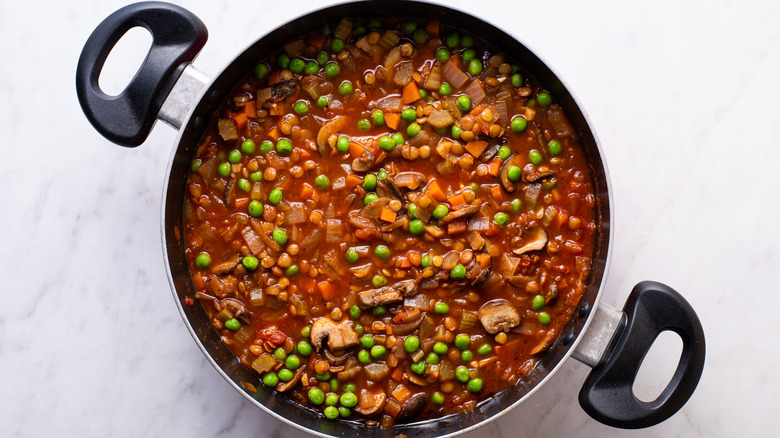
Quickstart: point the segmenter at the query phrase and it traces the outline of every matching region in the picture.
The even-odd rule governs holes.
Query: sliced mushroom
[[[231,259],[221,263],[211,266],[211,272],[217,275],[226,275],[232,273],[233,271],[240,263],[239,255],[235,254]]]
[[[521,319],[519,313],[509,301],[502,299],[496,299],[486,303],[479,309],[478,314],[479,319],[484,329],[491,334],[495,334],[501,331],[506,332],[520,324]]]
[[[321,317],[314,321],[311,329],[310,336],[312,344],[320,351],[324,348],[323,341],[327,340],[327,346],[331,352],[339,351],[357,345],[359,342],[358,336],[354,329],[351,321],[346,319],[339,323],[335,322],[329,318],[325,317]]]
[[[480,284],[485,281],[488,276],[490,272],[490,268],[483,268],[476,261],[472,261],[466,269],[466,278],[471,286],[475,286]]]
[[[305,364],[296,371],[292,379],[286,382],[280,382],[276,387],[277,392],[284,392],[291,389],[299,382],[307,367]]]
[[[356,158],[352,161],[351,166],[352,170],[358,172],[364,172],[369,170],[375,163],[375,156],[370,150],[366,149],[361,156]]]
[[[378,180],[376,189],[377,193],[380,197],[393,197],[398,199],[403,200],[403,195],[399,187],[394,178],[388,176],[388,177]]]
[[[366,389],[361,389],[358,398],[358,404],[354,411],[366,416],[371,416],[383,411],[388,398],[381,389],[370,390]]]
[[[317,136],[317,143],[319,152],[323,155],[325,155],[329,153],[331,149],[331,145],[329,139],[333,136],[335,137],[337,133],[343,129],[347,120],[343,115],[324,123],[319,130]]]
[[[396,420],[402,423],[416,418],[425,405],[425,393],[420,392],[410,397],[401,405],[401,409]]]
[[[409,279],[410,280],[405,280],[395,283],[392,287],[397,290],[401,292],[404,297],[409,297],[415,295],[419,291],[420,287],[417,281]]]
[[[522,246],[513,250],[514,254],[520,255],[527,252],[541,250],[546,246],[548,240],[546,232],[542,227],[536,226],[528,229],[524,239],[526,243]]]
[[[403,310],[393,318],[393,324],[391,325],[391,329],[394,335],[399,336],[404,336],[412,333],[419,327],[423,319],[424,314],[420,310],[419,308],[412,308]]]
[[[414,280],[403,280],[391,286],[387,286],[358,293],[358,307],[364,310],[383,305],[391,304],[403,301],[403,298],[416,294],[419,290],[419,284]]]
[[[236,194],[237,177],[235,173],[231,172],[230,176],[227,182],[224,194],[224,198],[225,204],[229,207],[233,207],[235,202]]]
[[[339,366],[344,364],[349,358],[349,353],[345,353],[340,355],[336,355],[331,352],[327,349],[322,349],[322,355],[331,366],[329,369],[333,372],[337,372],[336,368]]]
[[[373,362],[369,364],[364,366],[363,371],[367,379],[376,382],[383,380],[388,375],[390,371],[388,365],[384,363],[378,362]]]
[[[454,211],[449,212],[443,219],[442,217],[442,222],[447,223],[474,215],[480,210],[480,206],[476,205],[469,205]]]
[[[291,96],[296,92],[297,86],[295,80],[291,79],[292,80],[283,81],[273,85],[272,88],[272,97],[273,101],[278,103]]]
[[[519,155],[515,154],[505,160],[500,169],[501,182],[504,189],[511,193],[516,190],[516,182],[510,180],[508,176],[508,172],[510,167],[515,166],[522,167],[522,161]]]
[[[388,197],[380,197],[361,209],[360,215],[372,219],[378,219],[380,215],[382,208],[388,205],[388,204],[392,199]]]
[[[550,178],[555,176],[555,172],[549,169],[542,171],[538,170],[535,165],[528,163],[523,169],[523,173],[522,177],[523,181],[530,182],[536,182],[541,180]]]

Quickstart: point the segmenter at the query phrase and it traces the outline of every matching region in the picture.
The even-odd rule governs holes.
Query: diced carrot
[[[426,188],[426,192],[432,197],[439,202],[442,202],[447,199],[445,194],[439,185],[436,179],[432,179]]]
[[[351,188],[361,184],[362,183],[362,179],[358,176],[353,174],[346,175],[346,179],[345,183],[348,188]]]
[[[300,286],[299,290],[302,290],[310,294],[314,292],[315,290],[316,284],[316,280],[313,278],[307,276],[301,280],[300,281]]]
[[[276,116],[283,116],[285,113],[285,106],[282,104],[280,104],[275,103],[270,106],[269,110],[269,115]]]
[[[482,233],[484,237],[491,237],[496,236],[499,232],[499,230],[497,225],[494,220],[490,220],[489,223],[488,228],[484,231]]]
[[[411,395],[411,391],[407,387],[402,384],[398,384],[395,388],[391,393],[392,397],[399,401],[399,402],[404,403]],[[401,367],[396,367],[399,368]]]
[[[193,283],[195,287],[197,290],[201,290],[205,289],[205,283],[202,276],[194,276],[193,279]]]
[[[476,257],[477,261],[479,264],[481,268],[487,268],[491,263],[491,259],[489,254],[482,253],[478,253]]]
[[[455,207],[466,204],[465,198],[462,194],[458,194],[448,198],[448,201],[452,207]]]
[[[274,127],[270,129],[267,133],[267,135],[275,142],[279,140],[280,134],[278,127],[274,126]]]
[[[246,207],[249,203],[249,199],[248,197],[246,198],[239,198],[235,200],[235,207],[240,209]]]
[[[247,117],[252,118],[258,117],[257,116],[257,114],[255,101],[248,101],[244,107],[244,113]]]
[[[467,228],[467,224],[465,220],[459,220],[448,223],[447,228],[447,232],[450,236],[464,233]]]
[[[409,104],[418,100],[422,97],[420,93],[416,83],[412,81],[403,88],[402,95],[402,100],[403,104]]]
[[[499,185],[495,185],[491,187],[491,194],[494,199],[499,203],[503,202],[504,198],[502,190],[500,186]]]
[[[552,191],[553,198],[557,201],[559,201],[561,197],[559,190],[557,188],[553,188]]]
[[[376,156],[375,163],[375,164],[379,164],[384,161],[387,157],[388,156],[386,152],[383,150]]]
[[[304,183],[301,188],[301,198],[304,199],[310,199],[314,191],[313,187],[307,183]]]
[[[483,111],[484,107],[483,105],[478,105],[473,108],[472,109],[470,112],[471,115],[478,115]]]
[[[393,211],[386,207],[382,207],[381,211],[380,212],[380,219],[390,223],[394,223],[396,219],[397,215],[397,213]]]
[[[352,141],[350,141],[349,148],[349,152],[351,156],[351,157],[356,158],[361,157],[364,152],[366,148],[362,144]]]
[[[248,119],[247,120],[247,115],[243,113],[237,113],[232,116],[233,121],[235,122],[238,129],[242,130],[246,127]]]
[[[393,113],[386,113],[384,116],[385,122],[388,127],[394,130],[398,129],[400,123],[401,117],[399,114]]]
[[[404,374],[403,367],[397,367],[396,366],[391,376],[395,381],[402,381]]]
[[[317,284],[317,288],[321,294],[324,299],[329,300],[334,298],[336,294],[336,287],[332,282],[324,281]]]
[[[488,172],[490,175],[497,176],[499,175],[500,169],[502,162],[501,158],[495,157],[488,165]]]
[[[568,221],[568,214],[562,211],[560,211],[556,216],[556,225],[558,228],[562,228]]]
[[[398,267],[401,268],[410,268],[412,267],[412,263],[409,259],[409,257],[404,255],[405,256],[399,256],[397,260],[398,260]]]
[[[427,22],[425,30],[430,34],[435,36],[439,36],[440,30],[440,22],[436,20],[432,20]]]
[[[488,144],[486,141],[471,141],[466,144],[465,149],[472,155],[476,158],[480,156],[484,151],[487,148]]]

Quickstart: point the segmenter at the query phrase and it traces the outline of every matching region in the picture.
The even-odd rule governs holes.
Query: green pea
[[[432,365],[438,364],[440,360],[439,356],[434,352],[431,352],[426,356],[425,361],[426,363]]]
[[[329,178],[325,175],[319,175],[315,178],[314,183],[317,188],[322,191],[326,191],[329,188],[330,184]]]
[[[455,370],[455,376],[458,381],[462,383],[464,383],[468,382],[470,378],[468,369],[466,366],[460,365],[462,366],[458,366]]]
[[[241,324],[238,319],[234,318],[233,318],[226,320],[224,323],[225,328],[226,328],[232,331],[237,331],[241,326]]]
[[[430,255],[428,254],[426,254],[422,256],[421,261],[421,266],[424,268],[430,267]]]
[[[364,198],[364,205],[368,205],[374,201],[378,199],[378,197],[376,194],[372,193],[368,193]]]
[[[443,355],[447,353],[448,349],[447,345],[443,342],[439,341],[434,344],[433,348],[433,352],[439,355]]]
[[[385,245],[379,245],[375,248],[375,252],[374,250],[376,256],[383,260],[387,260],[390,256],[390,249]]]
[[[518,73],[516,73],[511,76],[511,82],[514,87],[519,88],[523,86],[524,79],[522,75]]]
[[[266,140],[260,143],[260,152],[264,154],[265,154],[271,151],[274,147],[273,143],[269,140]]]
[[[551,318],[549,314],[546,312],[539,312],[537,319],[539,323],[543,325],[547,325],[551,322]]]
[[[453,125],[451,129],[451,134],[454,140],[455,139],[460,139],[460,136],[462,132],[462,128],[461,127],[457,125]]]
[[[285,363],[285,367],[291,370],[295,370],[299,367],[301,362],[299,357],[295,355],[291,355],[286,358]]]
[[[406,34],[412,34],[417,28],[417,24],[415,21],[409,20],[405,20],[401,25],[401,30]]]
[[[353,392],[353,394],[356,390],[356,385],[353,383],[350,382],[345,384],[343,389],[345,393],[346,392]]]
[[[226,162],[222,162],[218,167],[218,174],[223,177],[226,177],[230,175],[231,169],[230,163]]]
[[[457,47],[460,43],[460,35],[456,32],[452,31],[446,35],[444,42],[448,47],[453,48]]]
[[[410,124],[407,128],[407,133],[409,137],[413,137],[420,133],[422,129],[420,125],[415,122]]]
[[[369,173],[364,176],[362,186],[365,190],[370,191],[374,190],[376,188],[377,184],[377,179],[376,175],[372,174]]]
[[[541,163],[543,158],[540,152],[534,149],[530,151],[528,156],[530,161],[535,165],[537,165]]]
[[[301,329],[301,336],[304,338],[310,338],[311,326],[307,325]]]
[[[323,374],[315,374],[315,376],[318,380],[322,381],[326,381],[330,380],[332,376],[330,372],[326,372]]]
[[[266,64],[260,63],[255,66],[253,71],[254,75],[257,79],[264,79],[267,75],[269,72],[269,68]]]
[[[396,145],[396,146],[401,145],[405,142],[404,137],[403,138],[402,134],[395,132],[397,133],[392,134],[391,138],[393,139]]]
[[[498,151],[498,156],[503,160],[504,160],[508,159],[511,154],[511,151],[509,147],[505,146],[501,146]]]
[[[370,130],[371,126],[369,120],[365,119],[360,119],[357,125],[358,129],[362,131],[366,131]]]
[[[479,378],[475,378],[470,380],[469,380],[467,384],[467,388],[469,392],[476,393],[481,391],[483,387],[483,383],[481,379]]]
[[[329,382],[332,391],[338,391],[338,389],[340,385],[340,383],[337,378],[332,378]]]
[[[462,95],[457,98],[457,104],[459,108],[463,111],[469,111],[471,108],[471,103],[470,98],[466,95]]]
[[[201,252],[195,259],[195,263],[196,267],[200,269],[204,269],[209,267],[211,262],[211,258],[209,254],[204,252]]]
[[[498,212],[494,217],[494,221],[500,226],[505,226],[509,221],[509,217],[506,213],[502,212]]]
[[[297,275],[299,271],[299,268],[297,264],[293,264],[284,270],[285,275],[289,277]]]
[[[461,38],[461,45],[464,47],[469,47],[473,45],[474,44],[474,40],[472,36],[467,34],[464,34]]]
[[[304,115],[308,113],[310,109],[310,108],[307,102],[303,101],[299,101],[294,104],[294,105],[293,109],[296,114],[300,115]]]
[[[361,335],[365,333],[364,326],[358,322],[357,322],[354,327],[355,332],[360,336]]]
[[[384,114],[381,110],[377,109],[373,111],[372,111],[371,115],[373,122],[375,126],[384,126],[385,123],[384,118]]]
[[[369,352],[367,350],[363,350],[361,349],[358,353],[357,357],[360,363],[366,364],[370,363],[371,360]]]
[[[387,350],[385,346],[381,345],[374,345],[370,350],[371,357],[377,360],[382,359],[385,355]]]
[[[242,155],[240,151],[236,149],[232,149],[228,154],[228,161],[233,164],[235,164],[240,163],[242,159]]]
[[[304,69],[304,73],[307,75],[312,75],[317,74],[319,70],[319,66],[316,62],[312,61],[306,61]]]
[[[409,218],[414,218],[417,208],[416,204],[413,204],[413,203],[409,205],[407,214]]]
[[[387,178],[388,174],[386,170],[382,169],[377,172],[377,178],[381,180]]]
[[[418,219],[414,219],[416,220],[411,221],[409,225],[409,230],[412,234],[417,235],[419,235],[423,233],[424,229],[424,225],[422,221]]]
[[[469,62],[468,67],[468,71],[472,76],[476,76],[482,73],[483,69],[483,65],[481,60],[477,59],[473,59]]]
[[[345,44],[344,40],[343,40],[339,38],[334,38],[331,42],[331,48],[333,52],[340,52],[344,50]]]
[[[328,96],[323,95],[319,97],[316,102],[316,105],[321,108],[324,108],[328,106],[329,102]]]
[[[416,110],[412,108],[407,108],[403,110],[402,109],[401,115],[402,119],[407,122],[414,122],[417,118],[416,114]]]
[[[427,91],[424,89],[420,89],[418,90],[422,99],[425,99],[427,96]]]
[[[277,228],[273,230],[272,235],[273,240],[277,243],[281,245],[287,244],[288,240],[288,236],[286,230],[279,228]]]
[[[518,181],[520,180],[522,176],[522,172],[521,168],[515,165],[513,165],[508,168],[507,172],[507,176],[510,181]]]
[[[459,280],[464,279],[466,275],[466,271],[465,267],[461,264],[458,264],[452,268],[450,272],[450,278],[454,280]]]
[[[384,315],[386,312],[386,308],[383,306],[378,306],[373,309],[372,310],[372,315],[376,316],[377,317]],[[382,278],[385,283],[378,286],[376,287],[384,286],[382,285],[386,284],[386,280],[383,276]]]
[[[326,64],[325,63],[324,70],[325,74],[329,77],[333,77],[337,76],[340,72],[340,68],[338,64],[338,63],[331,61]]]
[[[470,338],[469,335],[463,333],[456,336],[455,339],[454,343],[456,347],[457,348],[461,350],[466,350],[469,346],[470,342]]]
[[[261,203],[257,200],[252,200],[248,205],[248,214],[253,217],[258,217],[262,216],[264,209],[262,203]]]
[[[434,392],[431,396],[431,400],[434,404],[441,405],[444,403],[444,395],[440,392],[436,391],[438,392]]]
[[[447,205],[445,204],[438,204],[434,209],[432,213],[433,217],[439,220],[443,219],[449,213],[449,209]]]
[[[464,362],[470,362],[473,358],[473,353],[469,350],[463,350],[461,354],[461,360]]]
[[[259,261],[256,257],[252,256],[246,256],[242,258],[242,264],[247,270],[252,271],[256,270],[257,269],[259,265]]]
[[[340,84],[338,89],[340,94],[343,95],[348,95],[352,93],[353,89],[352,83],[348,80],[345,80]]]
[[[439,48],[436,52],[436,57],[443,63],[447,62],[451,55],[449,50],[443,47]]]
[[[510,126],[513,131],[518,133],[522,132],[526,129],[527,125],[527,123],[526,119],[522,116],[518,115],[511,119]]]
[[[255,142],[250,139],[248,139],[243,142],[242,141],[241,150],[242,153],[247,155],[252,154],[255,152],[256,146]]]
[[[313,349],[311,344],[304,340],[302,340],[298,342],[297,347],[297,352],[301,355],[307,357],[311,355]]]
[[[387,279],[383,276],[378,274],[372,277],[372,284],[376,287],[381,287],[387,284]]]
[[[562,144],[557,140],[552,140],[548,143],[548,147],[551,154],[555,156],[560,155],[562,152]]]
[[[434,305],[434,309],[435,313],[444,315],[445,314],[449,313],[450,308],[449,307],[445,302],[441,301],[439,301]]]
[[[277,142],[276,149],[278,153],[285,155],[289,154],[292,152],[293,148],[292,142],[288,139],[282,138]]]
[[[258,171],[250,173],[250,181],[253,182],[259,182],[263,180],[263,172],[261,171]]]
[[[268,198],[270,203],[274,205],[278,205],[283,199],[283,194],[281,190],[279,189],[273,189],[269,194]]]
[[[262,381],[265,386],[271,387],[275,387],[278,383],[279,379],[275,372],[270,372],[266,374],[263,377]]]
[[[286,359],[287,355],[283,348],[282,347],[278,347],[274,350],[273,354],[276,359],[280,361],[284,361]]]
[[[440,86],[439,90],[439,94],[443,96],[451,94],[452,90],[450,85],[446,83],[442,83]]]
[[[534,296],[532,301],[532,305],[535,310],[539,310],[543,308],[545,304],[545,300],[544,296],[540,295],[535,295],[537,296]]]
[[[339,398],[338,394],[332,392],[327,394],[326,393],[325,401],[325,405],[328,406],[333,406],[339,403]]]
[[[345,255],[346,259],[348,262],[353,264],[357,262],[359,258],[358,252],[357,252],[356,248],[352,247],[346,251]]]
[[[290,61],[288,68],[294,73],[299,73],[303,72],[305,66],[305,62],[303,59],[299,58],[295,58]]]
[[[364,334],[360,339],[361,344],[364,348],[369,349],[374,345],[374,340],[373,336],[369,334]]]
[[[325,398],[325,393],[324,395],[323,391],[318,388],[314,387],[315,388],[311,388],[308,392],[308,397],[311,402],[315,405],[319,405],[323,403]]]
[[[388,136],[381,136],[378,141],[378,145],[381,149],[389,152],[395,149],[396,145],[395,141],[390,137]]]
[[[518,198],[511,200],[511,207],[513,212],[519,212],[522,205],[522,201]]]
[[[465,62],[469,62],[475,59],[476,57],[476,53],[474,49],[467,49],[463,51],[462,56],[462,60]]]
[[[426,364],[423,360],[415,363],[414,362],[411,366],[411,370],[417,374],[423,374],[425,370]]]
[[[477,353],[481,355],[486,355],[490,353],[492,349],[490,345],[491,344],[484,343],[486,344],[483,344],[478,348]]]
[[[332,419],[331,420],[335,419],[339,417],[339,413],[338,409],[334,406],[327,406],[323,411],[324,416],[328,419]]]
[[[316,60],[318,64],[323,65],[327,63],[329,61],[330,57],[328,53],[324,51],[320,51],[316,56]]]
[[[342,406],[349,408],[356,406],[357,402],[357,398],[355,394],[351,392],[345,392],[341,395],[340,400],[340,402]]]
[[[350,416],[351,412],[352,411],[348,408],[342,406],[338,408],[340,416],[343,418],[346,418]]]
[[[420,345],[420,341],[418,337],[414,335],[410,335],[412,336],[408,336],[405,340],[404,343],[405,350],[409,353],[413,353],[419,349]]]
[[[283,69],[287,69],[289,67],[290,61],[290,57],[283,53],[277,56],[277,63],[279,67]]]
[[[340,136],[337,141],[337,148],[340,152],[345,153],[349,151],[350,141],[346,136]]]
[[[190,168],[191,172],[195,172],[199,168],[202,163],[203,162],[199,159],[196,159],[192,161],[191,166]]]
[[[414,32],[413,37],[414,41],[418,44],[423,44],[428,38],[428,33],[423,28],[419,28]]]
[[[537,95],[536,100],[540,105],[545,106],[549,106],[552,102],[552,97],[548,92],[542,91],[544,92],[541,92]]]

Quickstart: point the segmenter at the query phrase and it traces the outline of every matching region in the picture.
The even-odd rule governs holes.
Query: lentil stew
[[[258,63],[215,114],[192,163],[184,206],[184,238],[196,299],[203,306],[222,339],[243,365],[257,373],[256,386],[266,385],[330,419],[342,418],[387,426],[468,411],[495,394],[523,380],[556,341],[582,298],[592,261],[597,224],[592,179],[576,133],[551,94],[529,72],[477,37],[432,21],[343,19],[330,28],[287,43],[272,57]]]

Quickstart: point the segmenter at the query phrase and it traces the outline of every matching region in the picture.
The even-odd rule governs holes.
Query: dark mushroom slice
[[[490,272],[490,268],[483,268],[476,261],[472,261],[466,269],[466,278],[471,286],[476,286],[480,284],[485,281],[488,276]]]
[[[480,205],[469,205],[454,211],[449,212],[442,220],[443,223],[448,223],[456,220],[461,219],[472,216],[477,213],[480,209]]]
[[[358,398],[358,404],[354,411],[366,416],[372,416],[383,411],[387,401],[387,395],[380,389],[374,389],[370,390],[366,389],[361,389]]]
[[[323,341],[327,340],[328,349],[332,352],[340,351],[358,344],[359,342],[358,336],[353,327],[353,322],[347,319],[337,323],[327,317],[322,317],[315,320],[312,325],[310,337],[312,343],[319,351],[323,350],[324,346]]]
[[[358,307],[364,310],[376,307],[382,305],[392,304],[402,301],[404,297],[412,296],[418,292],[420,287],[418,283],[414,280],[402,280],[391,286],[387,286],[358,293]]]
[[[426,398],[424,393],[420,392],[410,397],[401,405],[401,409],[396,420],[402,423],[416,418],[424,407]]]
[[[408,279],[410,280],[405,280],[395,283],[392,287],[400,292],[405,297],[413,296],[419,291],[420,287],[418,282],[414,280]]]
[[[370,151],[366,149],[361,156],[354,159],[351,164],[351,170],[358,172],[364,172],[370,170],[375,163],[376,156]]]
[[[318,132],[316,142],[317,142],[318,150],[322,155],[328,155],[332,149],[332,144],[335,144],[337,133],[343,129],[346,123],[346,118],[343,116],[339,116],[327,122],[321,126]],[[331,138],[332,136],[332,143],[331,144]]]
[[[501,331],[506,332],[519,325],[521,320],[519,313],[509,301],[502,299],[495,299],[486,303],[479,309],[478,314],[479,319],[484,329],[491,334],[495,334]]]
[[[502,185],[504,189],[511,193],[515,191],[517,186],[517,182],[509,180],[508,173],[510,167],[514,166],[521,167],[522,165],[522,161],[519,155],[515,154],[508,158],[502,165],[500,169],[500,177]]]
[[[555,176],[555,172],[549,169],[541,170],[537,169],[535,165],[528,163],[523,169],[522,179],[526,182],[536,182],[541,180],[550,178]]]
[[[272,88],[272,97],[273,101],[278,103],[295,94],[297,88],[296,81],[291,79],[292,80],[283,81],[273,85]]]
[[[377,181],[377,186],[376,190],[377,194],[381,197],[393,197],[400,200],[403,200],[403,195],[398,185],[393,177],[389,176],[387,178],[381,179]]]
[[[290,390],[300,381],[302,376],[306,370],[307,366],[303,365],[296,371],[292,379],[286,382],[280,382],[276,387],[277,392],[284,392]]]
[[[211,272],[217,275],[227,275],[233,272],[240,263],[240,259],[238,254],[236,254],[228,260],[218,264],[212,266]]]
[[[333,368],[344,364],[350,357],[350,353],[346,352],[340,355],[336,355],[327,349],[323,349],[321,352],[322,355],[331,366],[330,370],[333,372],[337,372],[337,369]]]
[[[541,250],[546,246],[548,240],[546,232],[542,227],[536,226],[527,230],[527,233],[524,234],[524,242],[526,242],[523,246],[513,249],[513,252],[518,255],[523,254],[527,252]]]

